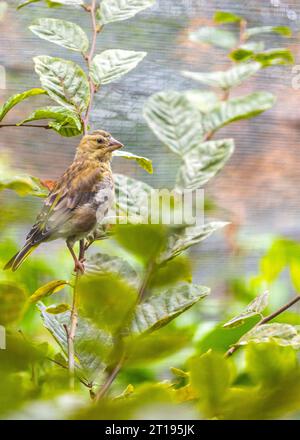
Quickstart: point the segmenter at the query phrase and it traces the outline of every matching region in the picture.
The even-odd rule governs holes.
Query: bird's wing
[[[95,193],[97,185],[101,179],[101,174],[98,167],[90,167],[74,163],[57,182],[55,186],[45,201],[42,209],[25,240],[34,244],[39,243],[49,238],[53,232],[57,230],[69,220],[73,215],[75,209],[89,202]]]

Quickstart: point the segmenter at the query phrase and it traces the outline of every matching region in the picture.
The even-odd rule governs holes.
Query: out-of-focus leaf
[[[246,38],[249,38],[257,35],[263,33],[276,33],[281,35],[285,37],[291,37],[292,33],[291,28],[290,28],[286,26],[260,26],[262,27],[258,27],[248,28],[246,32]]]
[[[206,132],[212,132],[232,122],[253,117],[271,108],[277,100],[274,95],[268,92],[256,92],[240,98],[235,98],[225,102],[222,102],[203,118],[203,125]]]
[[[84,4],[84,0],[44,0],[45,3],[50,7],[56,7],[65,5],[68,6],[74,6],[78,7],[83,5]],[[40,0],[25,0],[27,1],[22,1],[19,5],[17,9],[21,9],[23,7],[28,5],[32,3],[36,3],[42,1]]]
[[[86,270],[87,274],[92,274],[96,275],[112,273],[119,275],[122,278],[126,279],[126,281],[131,283],[136,286],[138,282],[138,276],[136,272],[130,265],[127,261],[121,258],[101,253],[97,253],[87,260],[86,265]]]
[[[0,108],[0,122],[4,118],[7,113],[16,105],[26,99],[30,97],[47,93],[45,90],[39,88],[35,88],[24,92],[20,94],[16,94],[10,97]]]
[[[290,275],[292,283],[295,289],[299,294],[300,292],[300,265],[299,260],[295,259],[294,260],[292,259],[290,263]]]
[[[8,189],[16,191],[20,196],[33,195],[39,197],[44,197],[49,194],[45,187],[43,187],[39,179],[31,176],[25,175],[15,175],[17,176],[5,177],[0,178],[0,190]]]
[[[42,1],[40,0],[27,0],[25,1],[21,1],[17,8],[17,9],[21,9],[21,8],[26,6],[32,3],[36,3]]]
[[[175,189],[178,191],[183,191],[187,189],[194,190],[202,187],[223,168],[224,164],[228,161],[234,150],[234,143],[233,139],[223,139],[225,140],[210,141],[200,144],[184,155],[184,161],[179,169],[176,181],[176,185]]]
[[[72,61],[68,61],[63,59],[50,57],[51,56],[38,56],[34,58],[35,72],[39,75],[41,83],[51,98],[63,106],[78,113],[86,110],[90,99],[90,94],[88,81],[84,72],[81,67]]]
[[[148,414],[152,415],[155,411],[154,420],[159,419],[159,416],[163,417],[166,410],[166,414],[171,415],[177,420],[183,418],[175,403],[169,385],[162,383],[157,383],[155,384],[145,384],[135,389],[135,391],[130,397],[125,399],[123,398],[111,399],[107,398],[101,399],[96,404],[92,404],[77,413],[73,418],[80,420],[131,420],[133,419],[140,420]]]
[[[178,257],[178,258],[165,262],[157,266],[154,270],[148,284],[149,288],[160,288],[164,286],[170,285],[174,285],[176,282],[181,281],[192,282],[192,270],[190,261],[185,257]]]
[[[265,324],[255,327],[247,333],[238,341],[237,345],[246,345],[251,342],[261,343],[274,341],[280,345],[285,346],[289,345],[295,348],[300,348],[300,337],[299,333],[296,328],[288,324],[271,323],[273,324]]]
[[[97,11],[97,19],[99,24],[102,25],[109,23],[128,19],[147,8],[153,6],[156,0],[102,0],[99,8]]]
[[[102,360],[111,349],[112,342],[108,334],[94,326],[89,320],[79,317],[78,323],[76,331],[75,346],[76,363],[77,371],[80,376],[88,376],[88,381],[94,381],[105,368],[105,362]],[[68,351],[68,345],[66,333],[64,325],[69,326],[70,322],[70,311],[68,311],[55,315],[46,312],[46,308],[43,303],[39,302],[38,305],[44,325],[50,332],[65,354],[67,355]]]
[[[228,349],[232,345],[236,344],[239,339],[259,322],[260,317],[257,315],[246,320],[241,326],[229,328],[224,328],[222,324],[219,324],[210,331],[203,336],[198,342],[198,348],[201,354],[210,349],[220,352],[224,354]]]
[[[292,53],[289,49],[275,48],[277,49],[272,49],[259,53],[255,54],[253,57],[254,60],[262,64],[263,67],[266,67],[274,65],[286,65],[293,64],[294,62],[294,57]]]
[[[130,336],[125,339],[126,353],[126,367],[134,368],[159,361],[180,351],[187,348],[191,343],[193,336],[193,332],[188,328],[183,328],[177,329],[166,326],[152,333],[148,333]]]
[[[149,196],[150,198],[153,188],[147,184],[143,182],[121,174],[114,174],[115,190],[116,206],[119,212],[120,216],[123,214],[127,223],[127,217],[139,219],[147,218],[149,213],[148,212]]]
[[[193,107],[189,101],[183,93],[170,91],[168,92],[160,92],[150,97],[144,108],[144,116],[147,122],[158,138],[174,152],[182,156],[188,151],[198,146],[202,139],[203,135],[203,131],[201,121],[201,115],[197,109]]]
[[[214,21],[219,24],[230,23],[238,23],[243,20],[243,18],[237,15],[230,12],[218,10],[218,11],[215,12],[214,17]]]
[[[293,376],[293,372],[297,374],[297,369],[300,369],[297,365],[297,352],[291,347],[284,347],[274,343],[270,343],[260,344],[250,343],[246,350],[246,367],[247,371],[255,382],[262,384],[263,386],[273,388],[292,374]]]
[[[135,304],[137,297],[137,292],[133,285],[128,283],[116,273],[104,273],[99,275],[91,275],[86,277],[82,277],[78,288],[80,305],[83,315],[89,318],[99,327],[113,333],[119,330],[120,326],[124,323]]]
[[[209,44],[225,49],[231,49],[237,45],[237,38],[232,32],[214,27],[201,27],[197,31],[190,33],[190,40],[193,42]]]
[[[60,303],[62,304],[54,305],[47,307],[45,311],[48,313],[53,314],[58,314],[63,313],[69,310],[70,310],[70,305],[64,303]]]
[[[199,243],[207,238],[214,232],[224,227],[229,224],[226,222],[211,222],[204,225],[198,226],[193,226],[185,228],[179,233],[175,233],[170,235],[168,239],[167,251],[162,255],[161,259],[162,261],[170,259],[175,257],[181,254],[185,250],[194,245]]]
[[[49,123],[49,127],[53,129],[63,136],[70,137],[79,135],[83,130],[81,121],[76,113],[63,107],[55,106],[47,106],[49,107],[41,108],[36,110],[24,120],[17,125],[22,125],[30,121],[48,119],[53,119],[53,121]]]
[[[229,327],[227,328],[238,326],[244,323],[244,321],[250,317],[257,315],[261,315],[261,312],[266,308],[268,304],[269,292],[267,291],[255,298],[248,306],[245,311],[224,324],[223,327]]]
[[[265,46],[263,42],[248,42],[241,45],[230,53],[229,56],[232,60],[236,62],[240,62],[245,61],[254,57],[257,52],[261,52],[263,51]]]
[[[2,281],[0,284],[0,325],[6,326],[17,321],[21,318],[24,311],[26,300],[26,295],[23,289],[16,284],[11,282],[6,281]]]
[[[135,314],[131,325],[133,333],[140,333],[151,332],[164,326],[174,319],[201,299],[208,295],[210,291],[208,287],[185,283],[181,283],[174,287],[159,295],[150,297],[147,301],[137,306]]]
[[[202,72],[196,72],[184,71],[182,72],[185,77],[190,78],[204,84],[214,87],[219,87],[223,89],[228,89],[239,85],[251,76],[255,74],[261,68],[261,64],[257,62],[250,63],[237,65],[227,70],[223,71],[206,73]]]
[[[125,225],[117,225],[114,230],[115,234],[114,237],[122,246],[122,247],[142,261],[146,266],[150,261],[154,261],[166,244],[167,238],[167,231],[165,227],[161,225],[149,224],[139,224],[135,225],[129,224]]]
[[[139,52],[124,50],[113,49],[111,50],[107,50],[98,55],[95,56],[93,60],[91,65],[91,69],[90,73],[94,83],[99,86],[115,81],[135,68],[142,60],[147,54],[146,52]]]
[[[153,172],[153,168],[151,160],[145,157],[136,155],[132,153],[125,151],[124,151],[117,150],[113,152],[113,156],[116,157],[122,157],[130,160],[134,160],[145,170],[150,174],[154,173]]]
[[[0,21],[2,20],[4,16],[8,6],[6,2],[4,1],[0,1]]]
[[[58,19],[48,18],[40,18],[33,23],[29,28],[32,32],[41,38],[71,50],[77,51],[82,53],[86,53],[88,49],[89,45],[88,37],[81,27],[74,23],[67,21]]]
[[[199,397],[198,404],[201,410],[209,417],[214,417],[221,418],[223,411],[223,407],[226,400],[233,374],[231,361],[225,358],[221,354],[209,351],[202,355],[191,359],[189,363],[190,378],[192,387],[197,393]]]
[[[218,102],[218,98],[216,94],[214,92],[206,91],[202,91],[195,89],[191,90],[184,91],[184,95],[193,106],[197,108],[200,112],[204,113],[208,113],[215,107]]]
[[[29,342],[22,334],[11,331],[7,331],[6,338],[6,350],[0,350],[0,366],[1,374],[7,369],[10,373],[15,372],[24,371],[28,369],[33,364],[37,362],[42,362],[45,358],[45,350],[40,348],[40,347]],[[2,388],[3,384],[1,384],[1,392]]]
[[[64,280],[56,280],[50,282],[39,288],[35,291],[33,295],[31,295],[29,299],[32,303],[40,301],[43,298],[51,295],[61,290],[67,285],[69,285],[69,282]]]

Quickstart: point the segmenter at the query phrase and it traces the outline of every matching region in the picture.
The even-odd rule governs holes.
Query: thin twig
[[[295,297],[289,302],[280,308],[276,311],[260,320],[253,328],[252,330],[259,326],[260,326],[267,323],[288,309],[299,301],[300,301],[300,295],[298,295]],[[229,357],[230,356],[236,351],[237,351],[240,346],[239,344],[233,346],[225,353],[225,357]]]
[[[90,7],[88,12],[90,12],[92,21],[92,28],[93,30],[91,47],[89,53],[85,58],[89,71],[90,71],[92,59],[93,59],[96,47],[96,43],[97,35],[100,31],[101,28],[97,28],[96,13],[96,0],[92,0],[92,3]],[[90,114],[92,108],[94,96],[96,91],[96,87],[91,78],[90,73],[88,79],[89,83],[90,95],[90,99],[89,104],[84,117],[83,116],[83,120],[84,134],[87,134],[89,120]]]
[[[78,270],[75,276],[75,282],[73,288],[73,295],[71,312],[70,319],[70,328],[66,329],[68,345],[68,365],[70,380],[70,388],[74,390],[75,384],[75,351],[74,344],[78,319],[77,302],[78,304],[78,285],[79,279],[81,275],[80,271]]]
[[[52,128],[47,125],[29,124],[24,125],[14,124],[2,124],[1,123],[0,128],[11,127],[17,127],[32,128],[36,128],[49,129]]]

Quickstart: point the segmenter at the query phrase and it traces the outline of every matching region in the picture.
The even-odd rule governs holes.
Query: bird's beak
[[[110,137],[109,150],[110,151],[114,151],[118,149],[123,147],[124,145],[112,137]]]

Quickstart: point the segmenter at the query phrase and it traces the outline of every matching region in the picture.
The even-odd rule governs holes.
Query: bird
[[[122,143],[114,139],[111,134],[103,130],[96,130],[89,134],[84,135],[77,148],[73,162],[56,182],[54,186],[45,200],[41,210],[37,217],[35,222],[27,236],[24,246],[9,261],[5,266],[4,270],[12,269],[12,271],[17,270],[27,257],[42,243],[61,238],[65,240],[74,261],[74,272],[84,272],[83,250],[85,245],[85,238],[93,232],[112,206],[114,199],[114,184],[111,166],[112,152],[122,147]],[[80,244],[80,250],[78,258],[73,247],[78,240]]]

